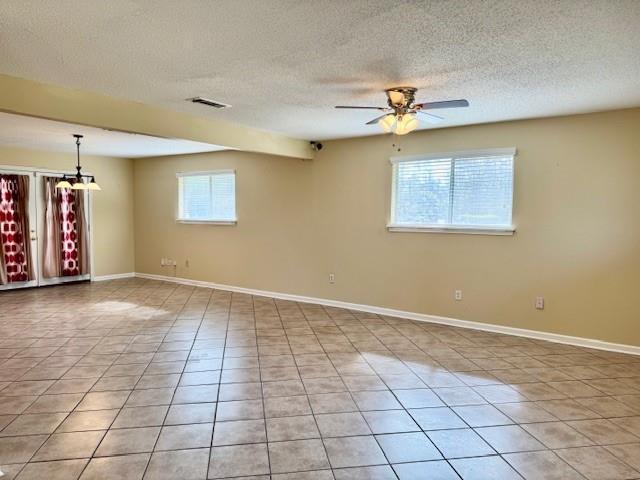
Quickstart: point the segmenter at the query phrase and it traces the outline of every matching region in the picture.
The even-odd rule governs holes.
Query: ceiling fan
[[[440,123],[444,118],[425,111],[434,109],[468,107],[469,103],[466,99],[419,103],[415,103],[415,95],[418,89],[414,87],[394,87],[385,90],[387,97],[387,102],[388,106],[384,107],[360,106],[337,106],[334,108],[343,109],[366,109],[382,111],[386,113],[366,123],[368,125],[378,124],[385,132],[392,132],[398,135],[404,135],[416,129],[419,125],[417,113],[421,118],[430,123]]]

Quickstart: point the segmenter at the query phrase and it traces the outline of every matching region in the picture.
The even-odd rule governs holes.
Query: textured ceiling
[[[207,152],[225,149],[219,146],[185,140],[164,138],[102,129],[0,112],[0,145],[73,153],[76,151],[75,140],[71,135],[76,134],[83,134],[81,150],[83,154],[131,158]],[[6,161],[0,163],[11,163]]]
[[[398,85],[419,86],[418,101],[468,98],[471,108],[439,111],[447,118],[439,127],[640,106],[640,0],[449,0],[445,1],[333,0],[110,0],[104,3],[84,0],[47,1],[29,0],[3,0],[0,4],[0,73],[89,90],[205,116],[209,115],[310,140],[380,133],[377,126],[362,125],[373,116],[370,112],[334,111],[333,104],[384,104],[383,88]],[[231,109],[218,111],[187,103],[184,99],[200,95],[233,105]]]

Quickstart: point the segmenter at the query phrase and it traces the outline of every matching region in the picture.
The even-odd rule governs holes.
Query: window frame
[[[417,155],[394,156],[389,159],[392,168],[390,212],[388,217],[387,230],[391,232],[416,232],[431,233],[497,235],[513,235],[516,230],[513,220],[515,189],[515,174],[517,150],[514,146],[506,148],[500,148],[433,153]],[[456,159],[481,158],[492,156],[499,157],[511,156],[513,160],[512,177],[511,222],[510,226],[470,225],[440,224],[407,224],[395,222],[395,210],[398,163],[429,160],[450,159],[453,163]],[[452,187],[449,195],[453,194]]]
[[[178,190],[176,212],[176,222],[184,224],[228,225],[237,225],[237,191],[236,187],[237,173],[235,169],[218,169],[216,170],[179,172],[176,173],[176,178],[178,182]],[[234,178],[234,210],[235,218],[231,220],[227,219],[203,219],[205,220],[182,218],[183,189],[183,183],[181,179],[185,177],[200,176],[207,176],[212,177],[216,175],[225,175],[227,174],[233,174]]]

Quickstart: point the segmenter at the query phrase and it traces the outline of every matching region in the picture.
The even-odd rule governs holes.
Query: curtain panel
[[[60,209],[60,202],[58,198],[58,192],[55,186],[60,179],[56,177],[43,177],[44,192],[45,198],[45,222],[43,244],[43,261],[42,270],[44,278],[53,278],[62,276],[62,254],[61,243],[62,239],[61,228],[61,221],[62,217]]]
[[[55,186],[60,179],[56,177],[43,177],[45,196],[45,225],[43,269],[43,276],[49,278],[83,275],[90,273],[90,254],[87,205],[85,192],[71,189],[56,189]]]
[[[31,245],[29,223],[29,196],[30,178],[26,175],[0,175],[0,243],[1,247],[0,256],[0,284],[29,281],[35,278],[31,253]]]

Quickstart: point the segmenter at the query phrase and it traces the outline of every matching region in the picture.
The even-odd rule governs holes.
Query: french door
[[[46,177],[59,177],[68,172],[44,171],[6,167],[0,167],[0,176],[17,175],[28,180],[28,220],[22,224],[28,226],[28,238],[24,237],[23,242],[29,242],[29,267],[31,271],[31,278],[27,279],[15,275],[7,279],[6,283],[0,285],[0,291],[21,288],[58,284],[91,279],[91,262],[87,261],[87,268],[83,272],[78,268],[79,264],[77,242],[73,228],[76,224],[75,219],[86,227],[87,240],[85,245],[88,250],[86,257],[91,258],[90,247],[91,209],[89,192],[85,190],[65,190],[57,193],[56,198],[59,202],[63,202],[77,195],[83,195],[85,208],[80,213],[82,220],[73,218],[75,212],[65,211],[56,214],[55,221],[60,222],[60,229],[56,232],[53,243],[47,228],[51,221],[47,222],[46,216],[51,214],[47,204]],[[16,269],[14,256],[3,250],[15,250],[13,244],[7,245],[7,238],[2,237],[0,243],[5,260],[10,260],[10,265],[0,265],[10,271]],[[55,262],[61,262],[55,274],[45,266],[48,259],[51,264],[51,259],[47,256],[53,245],[58,250]],[[22,243],[17,249],[27,252],[26,244]],[[2,218],[2,206],[6,211],[7,205],[0,204],[0,222]]]

